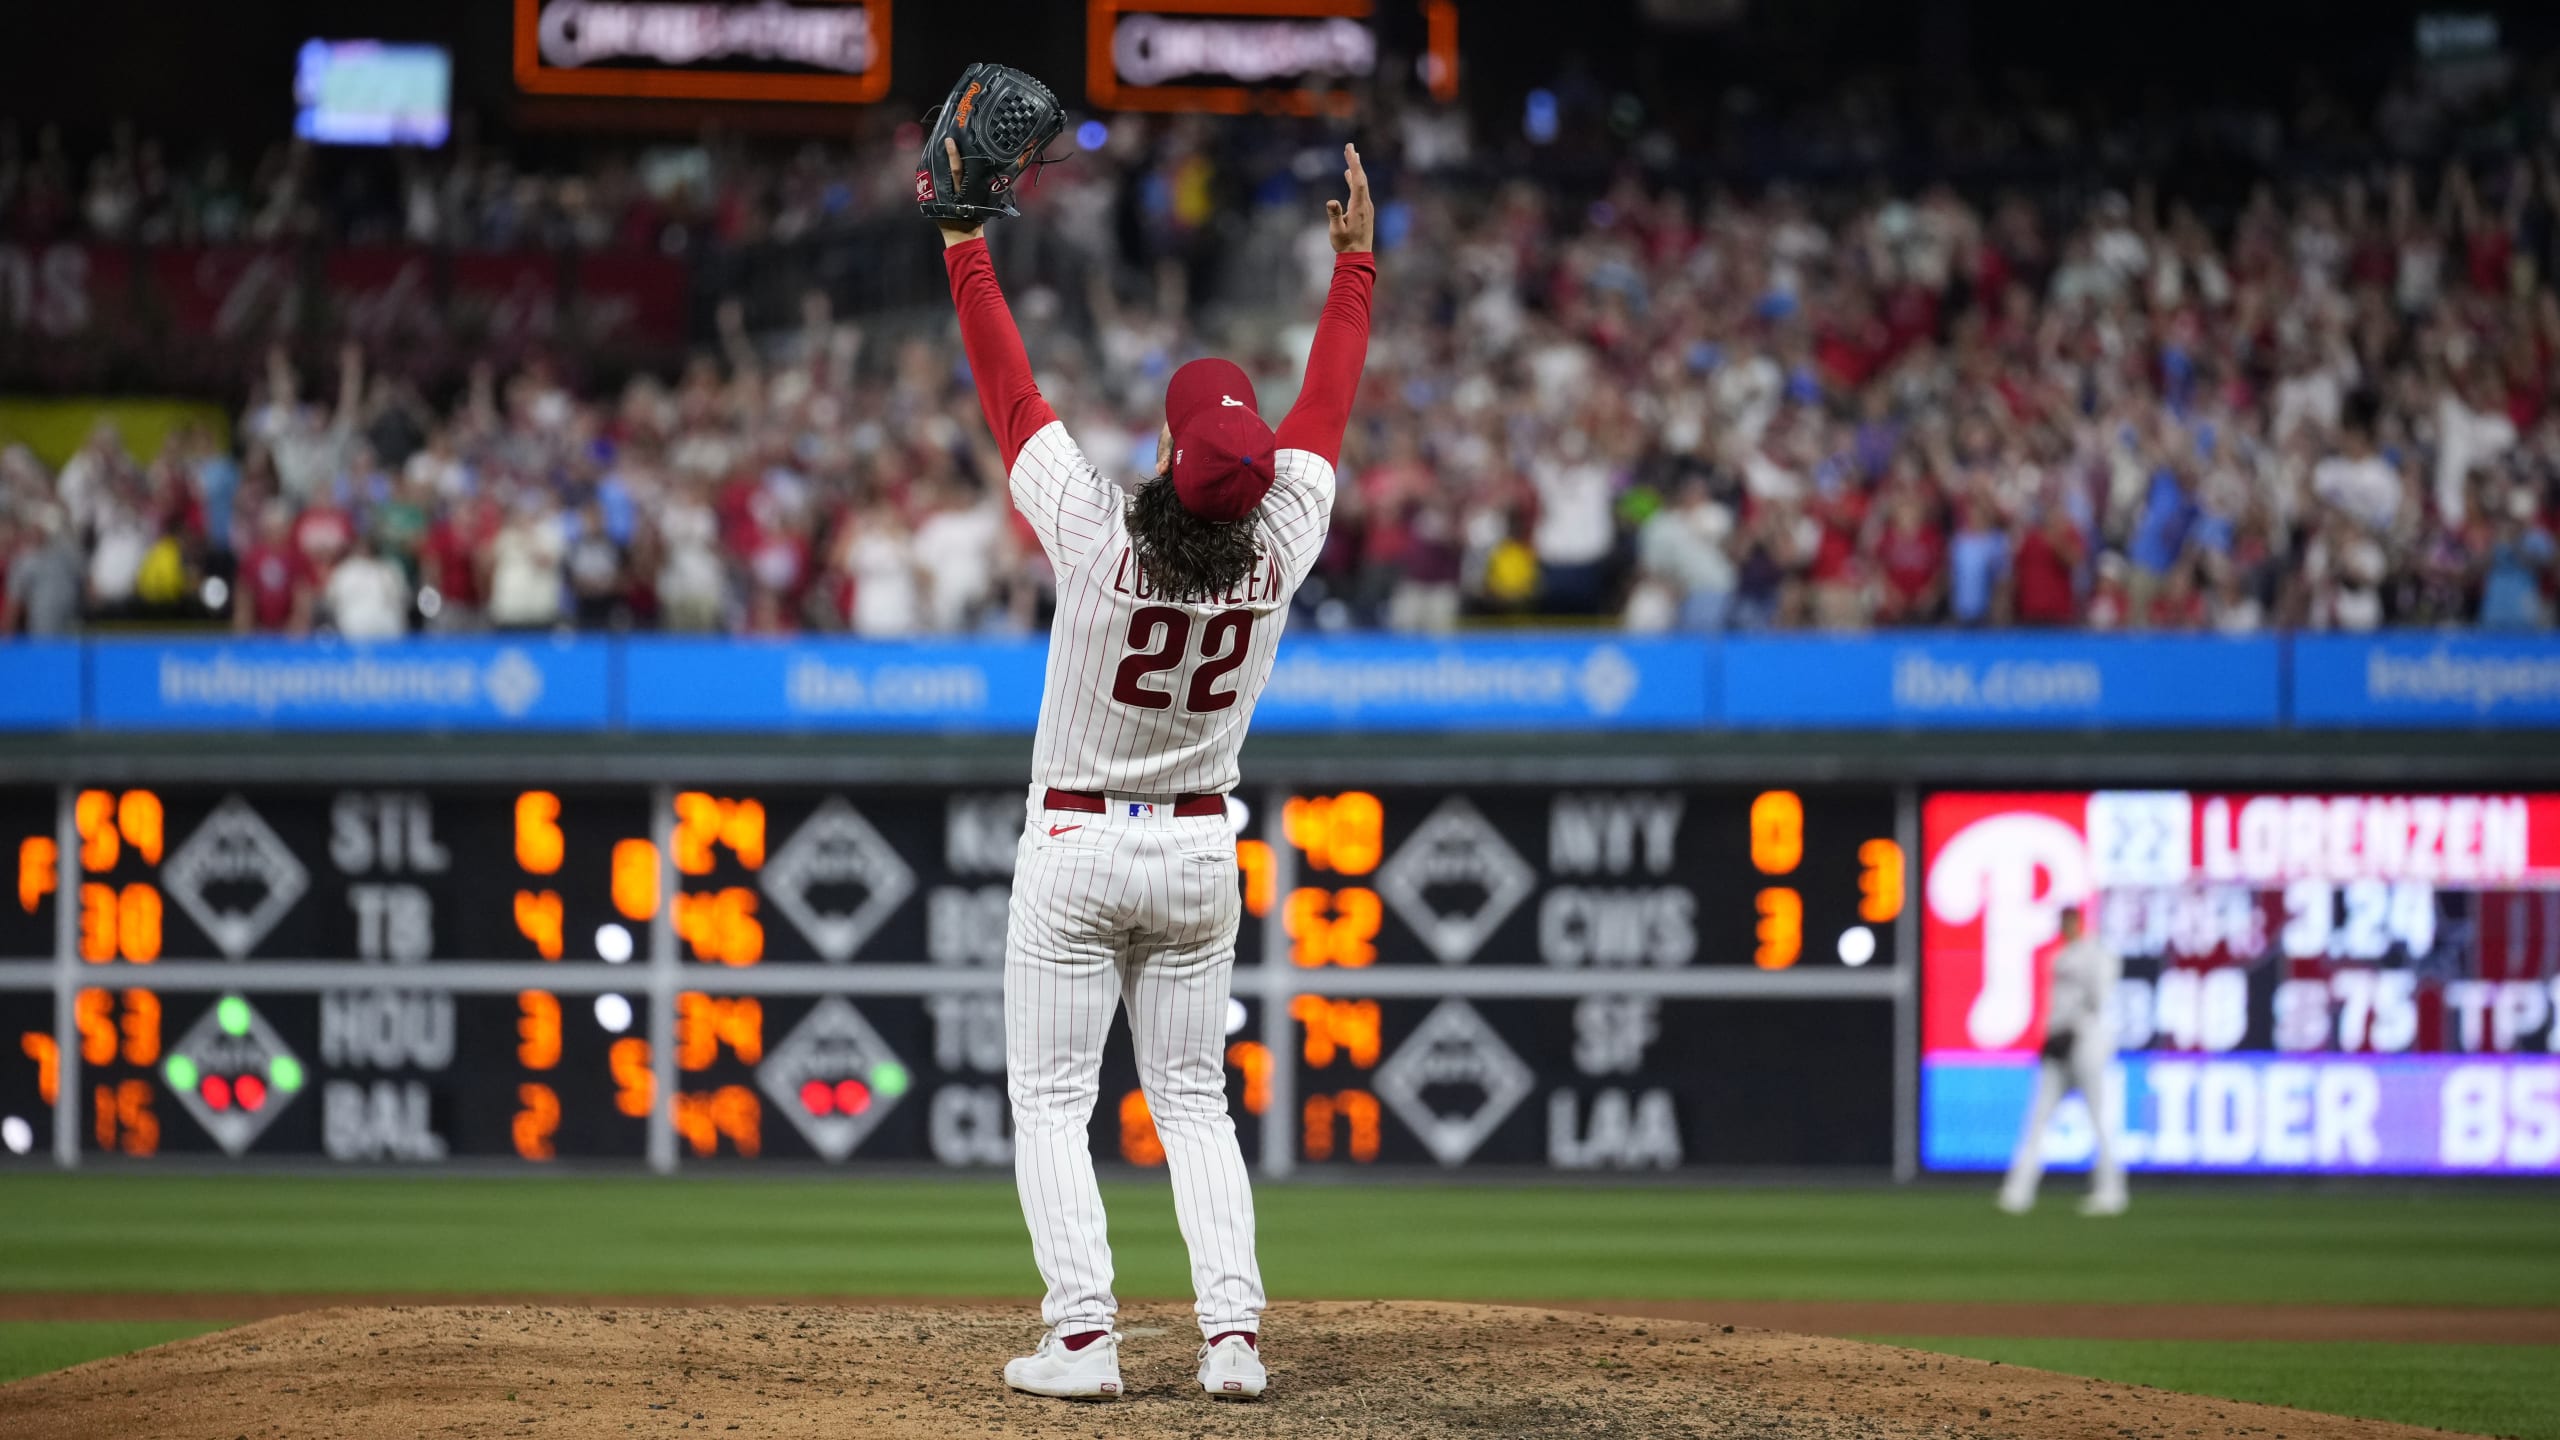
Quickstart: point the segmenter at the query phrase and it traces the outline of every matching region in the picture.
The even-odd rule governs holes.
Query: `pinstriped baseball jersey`
[[[1014,501],[1037,532],[1057,574],[1057,597],[1033,762],[1034,780],[1065,790],[1146,795],[1225,792],[1238,782],[1238,754],[1287,618],[1289,601],[1322,549],[1334,502],[1335,467],[1309,451],[1283,448],[1274,453],[1274,479],[1255,523],[1261,558],[1242,582],[1220,595],[1174,595],[1160,588],[1136,559],[1122,519],[1125,492],[1096,472],[1059,422],[1036,431],[1015,459],[1010,478]]]
[[[1057,598],[1026,818],[1008,910],[1004,1006],[1017,1187],[1045,1290],[1043,1320],[1069,1337],[1114,1325],[1111,1250],[1086,1127],[1097,1101],[1102,1047],[1115,1012],[1127,1013],[1142,1086],[1171,1172],[1203,1338],[1258,1330],[1265,1297],[1255,1256],[1253,1196],[1226,1102],[1222,1056],[1240,905],[1233,838],[1222,813],[1185,816],[1152,800],[1232,789],[1242,740],[1271,669],[1291,598],[1321,551],[1335,499],[1335,468],[1365,350],[1373,260],[1364,251],[1340,257],[1298,402],[1274,435],[1273,482],[1253,516],[1259,559],[1243,581],[1220,595],[1168,595],[1136,560],[1125,523],[1125,491],[1091,466],[1040,394],[980,239],[945,249],[962,336],[1016,506],[1031,523],[1057,574]],[[1068,809],[1048,809],[1050,788],[1086,797]]]

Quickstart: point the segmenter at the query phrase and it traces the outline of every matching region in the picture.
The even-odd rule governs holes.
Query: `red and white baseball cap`
[[[1251,382],[1241,368],[1225,359],[1201,359],[1178,368],[1168,387],[1165,410],[1173,445],[1171,472],[1177,497],[1186,510],[1204,520],[1224,523],[1250,517],[1274,482],[1275,435],[1260,417]]]

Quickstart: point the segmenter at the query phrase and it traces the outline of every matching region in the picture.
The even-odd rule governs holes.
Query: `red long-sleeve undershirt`
[[[1318,323],[1299,397],[1276,431],[1277,448],[1306,450],[1336,464],[1365,361],[1372,293],[1376,271],[1374,256],[1366,251],[1337,254],[1327,300]]]
[[[1057,417],[1038,390],[1016,327],[995,276],[983,237],[945,249],[945,259],[964,345],[984,413],[1009,469],[1027,441]],[[1320,317],[1298,399],[1275,433],[1277,448],[1306,450],[1336,464],[1365,361],[1375,261],[1367,251],[1338,255],[1327,300]]]
[[[1058,418],[1038,390],[1017,329],[993,271],[985,241],[982,236],[945,249],[945,260],[966,354],[985,415],[1009,471],[1027,441]]]

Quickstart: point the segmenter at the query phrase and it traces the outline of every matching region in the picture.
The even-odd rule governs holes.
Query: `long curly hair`
[[[1158,591],[1173,599],[1225,595],[1242,582],[1261,556],[1253,516],[1227,523],[1202,520],[1181,505],[1170,474],[1159,474],[1142,484],[1125,505],[1125,524],[1139,563]]]

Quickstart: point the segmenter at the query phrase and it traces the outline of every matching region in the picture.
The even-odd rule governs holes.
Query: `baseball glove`
[[[979,224],[996,215],[1019,215],[1011,196],[1023,173],[1052,161],[1040,153],[1065,128],[1066,116],[1054,94],[1039,81],[1014,67],[978,62],[965,70],[929,126],[914,183],[919,210],[929,219]],[[959,176],[953,176],[952,148],[956,147]]]

